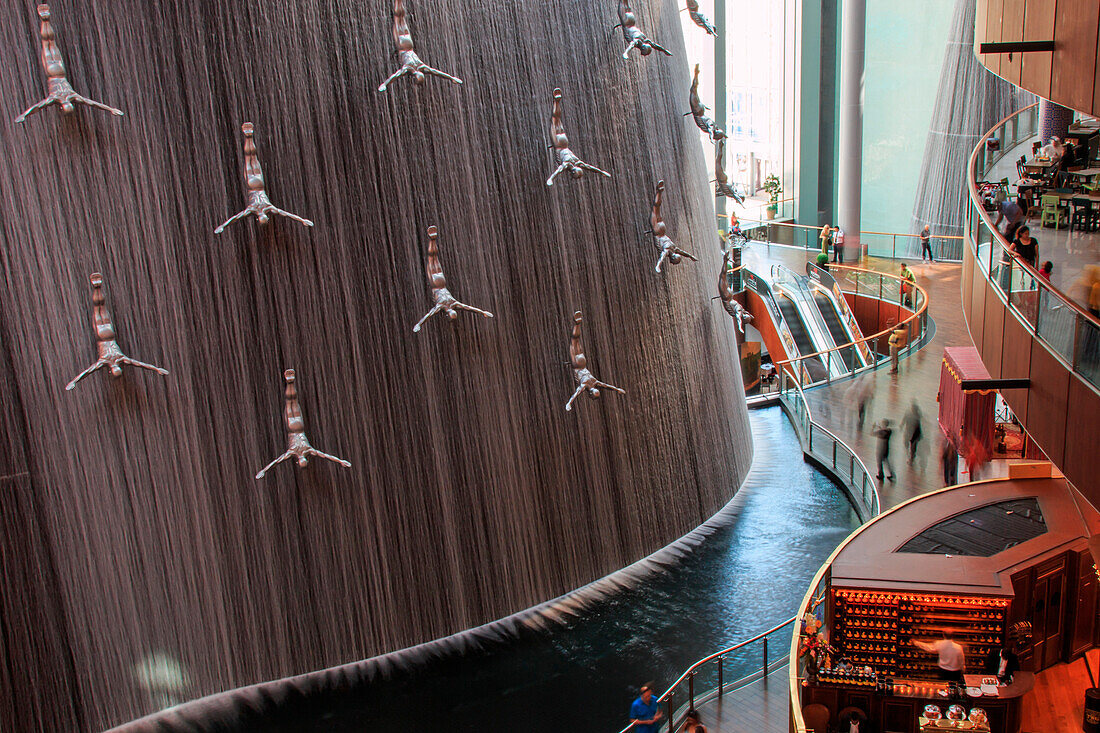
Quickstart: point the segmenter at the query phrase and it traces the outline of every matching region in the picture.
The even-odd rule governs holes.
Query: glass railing
[[[780,373],[780,401],[799,434],[804,450],[820,464],[831,471],[848,490],[862,522],[868,521],[881,511],[879,492],[873,474],[851,448],[833,433],[814,421],[803,390],[787,371]]]
[[[887,326],[877,332],[826,350],[797,356],[791,359],[774,362],[777,370],[788,372],[798,380],[803,388],[829,383],[835,379],[872,369],[890,359],[889,338],[896,329],[903,328],[905,333],[905,344],[899,348],[898,359],[905,358],[922,345],[927,334],[928,320],[927,312],[928,302],[926,290],[915,284],[907,295],[902,293],[903,281],[899,276],[845,265],[829,264],[829,271],[844,294],[875,299],[879,312],[876,322]],[[839,377],[833,377],[833,366],[846,367],[841,354],[844,348],[867,345],[873,358],[873,363],[845,372]],[[810,359],[819,359],[826,367],[826,378],[815,381],[805,363]],[[761,294],[758,275],[752,274],[744,277],[747,286]],[[889,316],[889,311],[900,304],[910,314],[898,320]]]
[[[750,240],[798,247],[810,251],[820,252],[820,235],[821,227],[757,218],[750,212],[744,216],[738,215],[741,229]],[[861,231],[861,245],[866,246],[868,255],[875,257],[921,259],[920,235],[887,232]],[[964,236],[930,236],[930,244],[935,260],[946,262],[958,262],[962,259]],[[854,261],[859,259],[854,252],[846,255]]]
[[[967,229],[969,245],[974,253],[977,264],[1010,309],[1036,336],[1074,372],[1095,387],[1100,388],[1100,321],[1072,299],[1041,276],[1038,271],[1009,251],[1004,237],[994,225],[991,213],[986,210],[978,185],[1004,156],[1012,154],[1016,146],[1036,136],[1038,104],[1024,108],[998,123],[979,143],[973,152],[969,163],[968,180],[970,199],[967,211]],[[989,140],[998,141],[990,146]]]

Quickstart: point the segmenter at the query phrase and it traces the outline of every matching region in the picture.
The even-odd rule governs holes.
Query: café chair
[[[1024,168],[1024,164],[1026,163],[1026,155],[1021,155],[1019,159],[1016,164],[1018,174],[1019,178],[1023,179],[1028,177]]]
[[[804,706],[802,711],[803,717],[807,730],[816,733],[827,733],[831,716],[829,708],[822,704],[818,703],[815,703]]]
[[[1045,227],[1048,225],[1048,221],[1052,222],[1055,228],[1059,229],[1064,216],[1067,224],[1069,223],[1069,215],[1068,208],[1058,195],[1048,193],[1041,196],[1041,226]]]
[[[1093,202],[1085,198],[1075,198],[1071,200],[1073,209],[1070,226],[1070,230],[1087,231],[1093,231],[1093,226],[1097,212]]]

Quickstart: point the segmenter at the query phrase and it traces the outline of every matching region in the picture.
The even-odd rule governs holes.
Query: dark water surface
[[[618,732],[627,722],[627,712],[639,683],[653,679],[662,690],[697,659],[767,629],[793,615],[811,577],[829,553],[858,523],[843,493],[824,476],[802,461],[794,432],[778,407],[750,413],[758,460],[768,462],[770,479],[766,488],[748,486],[738,495],[739,513],[730,524],[711,536],[679,566],[600,602],[557,628],[465,653],[436,659],[370,688],[345,691],[284,708],[268,730],[321,731],[466,731],[499,730],[553,733],[564,731]],[[749,673],[759,662],[757,650],[752,657],[727,663],[727,681]]]

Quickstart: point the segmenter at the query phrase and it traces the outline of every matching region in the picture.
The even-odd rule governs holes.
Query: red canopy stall
[[[963,379],[991,379],[977,351],[974,347],[945,347],[938,394],[939,408],[938,420],[941,429],[959,453],[963,453],[970,439],[974,439],[991,454],[993,446],[994,411],[996,390],[963,390],[961,384]]]

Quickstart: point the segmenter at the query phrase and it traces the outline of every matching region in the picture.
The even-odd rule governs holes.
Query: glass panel
[[[1038,299],[1039,295],[1038,286],[1035,279],[1015,260],[1012,265],[1012,275],[1011,279],[1012,289],[1009,295],[1009,302],[1032,327],[1036,327],[1037,323]]]
[[[1069,362],[1073,363],[1076,311],[1045,287],[1039,290],[1037,320],[1037,333],[1049,346]]]
[[[1075,367],[1079,374],[1095,386],[1100,387],[1100,327],[1088,319],[1078,316],[1077,321],[1077,359]]]

